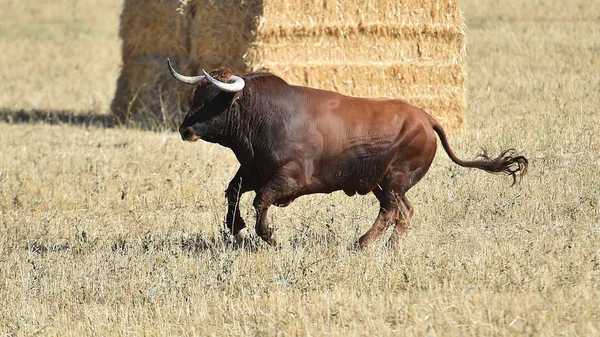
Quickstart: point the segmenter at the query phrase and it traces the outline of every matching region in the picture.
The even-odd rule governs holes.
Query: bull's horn
[[[169,58],[167,58],[168,67],[171,74],[174,78],[183,83],[190,84],[194,85],[197,84],[205,78],[205,76],[204,75],[198,76],[187,76],[179,74],[172,66],[171,62]]]
[[[229,92],[239,92],[244,88],[245,84],[244,80],[241,77],[233,75],[229,77],[228,84],[215,79],[211,76],[203,69],[202,70],[208,80],[218,88],[222,91]]]

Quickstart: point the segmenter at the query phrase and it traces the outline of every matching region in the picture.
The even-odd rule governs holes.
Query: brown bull
[[[456,157],[449,145],[443,128],[432,116],[402,100],[348,97],[334,92],[290,85],[280,78],[270,73],[250,73],[240,77],[234,75],[225,67],[200,76],[185,76],[176,72],[168,61],[170,73],[181,82],[196,85],[190,109],[180,128],[182,139],[188,141],[205,140],[231,148],[241,165],[225,192],[228,202],[226,225],[239,242],[243,240],[247,232],[239,210],[239,198],[245,192],[256,191],[253,205],[256,211],[256,234],[270,244],[274,244],[273,234],[268,224],[267,210],[271,205],[286,206],[299,196],[316,193],[329,193],[342,189],[348,195],[373,193],[380,202],[380,211],[375,223],[358,241],[359,247],[366,247],[380,236],[389,225],[395,225],[389,244],[396,245],[404,232],[413,213],[413,207],[406,197],[406,192],[426,174],[436,154],[436,132],[448,156],[459,166],[477,168],[494,173],[505,173],[512,176],[514,182],[526,172],[528,163],[526,157],[514,155],[509,149],[493,159],[483,155],[477,160],[464,161]]]

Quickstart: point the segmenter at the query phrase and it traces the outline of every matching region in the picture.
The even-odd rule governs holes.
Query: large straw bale
[[[263,1],[264,10],[251,48],[246,55],[247,70],[255,71],[266,70],[281,76],[290,83],[334,90],[348,95],[372,97],[391,97],[402,98],[430,112],[451,129],[461,124],[466,103],[466,75],[464,69],[465,44],[464,23],[458,1],[448,0],[410,0],[406,1],[386,0],[329,0],[298,2],[291,0],[273,1]]]
[[[344,94],[358,96],[403,98],[427,110],[449,127],[461,125],[465,102],[466,78],[464,67],[465,42],[464,24],[458,1],[452,0],[309,0],[305,1],[285,0],[261,0],[254,1],[228,0],[224,3],[213,0],[193,0],[196,12],[192,25],[201,38],[191,35],[192,58],[204,67],[213,68],[222,65],[230,65],[236,72],[257,71],[271,71],[291,83],[338,91]],[[223,22],[237,22],[235,27],[243,27],[241,31],[223,26]],[[199,15],[200,8],[208,13]]]
[[[178,69],[187,69],[189,74],[198,74],[201,68],[211,69],[224,65],[241,74],[250,71],[271,71],[293,84],[334,90],[344,94],[357,96],[402,98],[424,108],[450,127],[460,126],[465,105],[466,77],[464,69],[465,40],[463,19],[457,0],[271,0],[190,0],[182,7],[185,13],[172,21],[166,30],[176,27],[187,27],[188,35],[179,38],[181,46],[171,47],[172,40],[161,46],[127,47],[132,50],[142,50],[147,47],[155,56],[167,53],[179,56],[184,64]]]

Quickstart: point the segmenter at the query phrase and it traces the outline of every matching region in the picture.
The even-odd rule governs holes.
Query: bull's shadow
[[[112,115],[106,114],[100,114],[92,112],[86,113],[63,110],[56,111],[42,110],[30,110],[20,109],[16,110],[4,109],[0,109],[0,122],[12,124],[29,124],[40,123],[54,125],[64,124],[85,127],[112,128],[119,126],[118,122]]]
[[[125,123],[120,122],[116,117],[111,114],[101,114],[93,111],[85,112],[77,112],[65,110],[44,110],[34,109],[30,110],[22,109],[12,109],[0,109],[0,122],[11,124],[31,124],[68,125],[81,127],[110,128],[131,128],[152,131],[176,130],[173,125],[164,123],[155,119],[148,119],[144,121],[138,120],[132,120]]]
[[[84,231],[75,233],[72,237],[55,240],[42,238],[31,239],[21,243],[17,246],[34,254],[43,255],[50,253],[67,253],[88,254],[92,252],[105,251],[115,254],[142,254],[154,252],[167,252],[173,255],[186,255],[193,256],[206,253],[215,253],[221,251],[243,250],[253,252],[271,249],[257,237],[252,237],[241,244],[236,243],[230,234],[224,232],[216,236],[207,236],[201,233],[182,233],[177,236],[161,233],[157,234],[149,232],[142,236],[130,235],[117,235],[109,238],[101,237],[91,237]]]

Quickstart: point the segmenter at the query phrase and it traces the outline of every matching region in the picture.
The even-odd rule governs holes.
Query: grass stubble
[[[600,333],[600,136],[600,75],[600,9],[585,2],[478,2],[469,0],[462,3],[468,25],[469,103],[466,126],[450,135],[451,144],[463,158],[475,155],[479,145],[493,153],[512,146],[530,158],[530,172],[517,188],[510,188],[510,179],[456,167],[441,150],[428,174],[408,195],[417,212],[400,248],[387,250],[382,240],[366,251],[357,253],[350,246],[374,221],[378,206],[372,196],[350,198],[341,193],[303,197],[284,209],[273,208],[271,215],[281,246],[271,250],[255,239],[256,249],[235,249],[222,231],[225,202],[222,192],[238,166],[228,150],[207,143],[183,144],[176,134],[116,128],[108,129],[37,123],[0,125],[0,335],[8,335],[356,335],[450,335],[473,336],[514,335],[594,335]],[[34,8],[3,0],[0,24],[0,58],[5,66],[0,71],[0,107],[5,110],[36,109],[107,112],[118,72],[117,3],[57,1]],[[242,198],[242,212],[252,224],[251,194]]]

